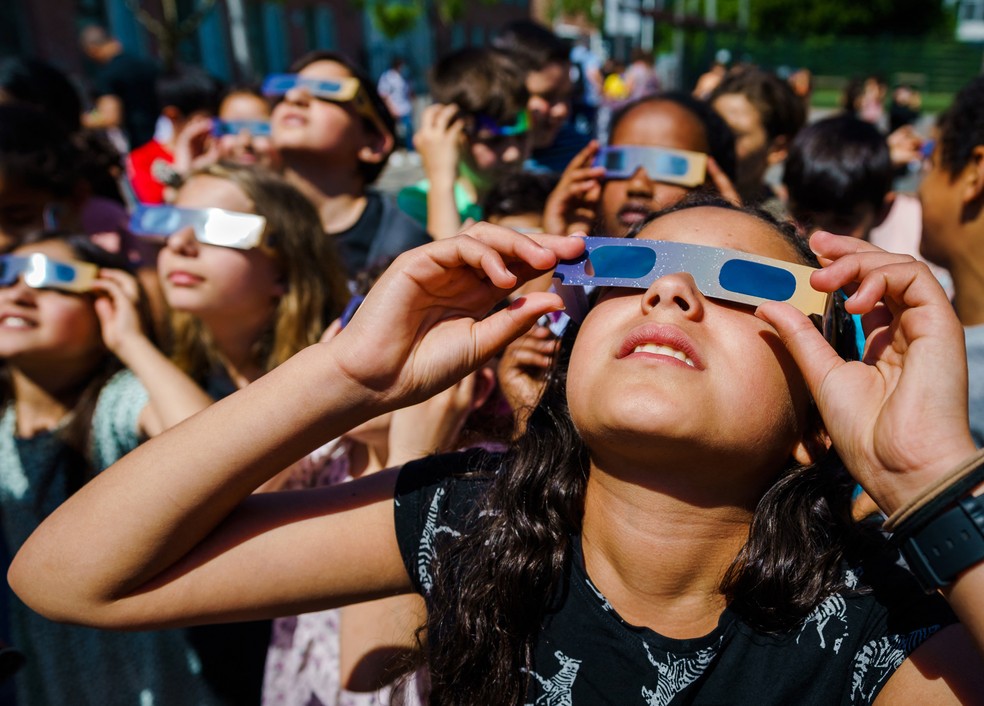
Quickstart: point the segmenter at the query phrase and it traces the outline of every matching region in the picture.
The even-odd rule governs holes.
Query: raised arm
[[[95,309],[100,321],[101,334],[106,345],[138,378],[148,393],[148,403],[141,412],[138,421],[142,432],[149,437],[153,437],[212,404],[212,399],[194,381],[163,354],[148,338],[142,329],[136,306],[139,296],[137,280],[126,272],[110,269],[102,269],[94,287],[104,295],[95,300]]]
[[[54,619],[109,627],[140,628],[295,614],[410,590],[399,554],[391,514],[394,473],[382,473],[344,486],[306,492],[249,495],[256,487],[290,463],[353,426],[386,411],[421,400],[465,375],[544,314],[561,306],[557,295],[538,292],[487,318],[482,317],[506,293],[537,272],[553,267],[558,257],[575,257],[584,245],[580,240],[545,236],[542,245],[506,229],[480,224],[468,234],[403,253],[374,287],[351,323],[335,339],[309,347],[258,381],[145,444],[94,479],[47,519],[17,554],[9,572],[10,585],[34,609]]]
[[[863,241],[818,232],[809,241],[825,268],[812,276],[812,285],[826,292],[844,288],[853,293],[846,306],[851,313],[861,314],[867,340],[863,362],[844,362],[807,319],[787,305],[770,304],[759,307],[758,314],[775,326],[796,360],[814,396],[832,440],[845,464],[886,515],[896,512],[973,456],[976,451],[968,429],[966,356],[963,331],[943,290],[925,265],[903,255],[889,254]],[[962,623],[927,641],[910,659],[935,666],[900,669],[886,687],[903,688],[913,703],[930,703],[929,695],[960,694],[972,677],[980,694],[981,656],[984,652],[984,562],[960,572],[943,591]],[[967,630],[979,653],[967,652],[971,640],[960,634]],[[978,495],[984,488],[980,485],[969,492]]]

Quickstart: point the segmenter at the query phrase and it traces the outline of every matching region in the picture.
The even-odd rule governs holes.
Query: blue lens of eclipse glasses
[[[712,298],[753,306],[769,301],[787,302],[806,314],[823,316],[829,313],[830,295],[813,289],[808,282],[814,268],[733,250],[678,242],[597,237],[589,237],[585,239],[585,251],[577,258],[561,262],[556,268],[555,276],[563,285],[631,287],[645,289],[658,279],[669,274],[685,272],[691,275],[701,293]]]
[[[271,133],[270,123],[265,121],[255,120],[236,120],[232,121],[214,120],[212,132],[215,137],[220,137],[228,135],[238,135],[243,132],[247,132],[254,137],[268,137]]]

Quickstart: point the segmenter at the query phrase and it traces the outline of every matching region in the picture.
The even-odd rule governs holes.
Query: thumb
[[[531,328],[541,315],[564,309],[563,303],[559,296],[550,292],[530,292],[512,302],[507,308],[497,312],[475,324],[475,341],[478,360],[486,360]]]
[[[756,311],[756,316],[773,326],[799,368],[814,399],[819,401],[819,392],[823,382],[831,372],[846,363],[827,342],[807,316],[789,304],[778,302],[769,302],[759,306]]]

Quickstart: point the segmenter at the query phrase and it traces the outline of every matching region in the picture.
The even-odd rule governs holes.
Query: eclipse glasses
[[[694,187],[704,183],[706,171],[707,154],[685,150],[627,145],[602,147],[593,161],[593,167],[605,167],[605,179],[630,179],[641,167],[650,178],[657,181],[689,187]]]
[[[474,124],[471,133],[480,139],[487,139],[491,137],[508,137],[524,134],[530,130],[531,124],[529,110],[522,109],[513,122],[508,124],[500,124],[491,117],[483,113],[474,114]]]
[[[258,247],[262,244],[267,220],[262,216],[237,212],[216,208],[193,209],[166,205],[151,205],[141,204],[136,207],[130,217],[129,232],[141,236],[168,236],[185,227],[192,227],[197,241],[208,244],[245,250]]]
[[[212,135],[215,137],[221,137],[230,135],[237,136],[244,132],[248,133],[254,137],[268,137],[272,134],[269,121],[251,120],[236,120],[228,121],[217,119],[212,120]]]
[[[691,275],[701,293],[708,297],[751,306],[773,301],[789,303],[808,316],[820,316],[826,333],[833,299],[832,295],[812,289],[809,279],[815,268],[733,250],[678,242],[600,237],[586,237],[585,250],[578,258],[563,261],[557,265],[554,275],[564,286],[557,288],[568,307],[568,314],[578,322],[587,314],[587,301],[582,289],[570,285],[638,288],[645,289],[662,276],[685,271]]]
[[[391,130],[387,128],[358,78],[350,77],[331,79],[319,79],[292,74],[272,74],[264,80],[261,90],[264,96],[271,98],[281,98],[293,89],[302,89],[307,91],[311,96],[320,100],[343,103],[350,103],[357,113],[371,121],[380,132],[385,135],[393,134]]]
[[[10,287],[20,278],[30,288],[56,289],[76,293],[82,293],[91,290],[93,281],[97,278],[99,268],[91,263],[76,261],[61,261],[52,259],[42,253],[33,253],[25,256],[9,255],[0,255],[0,287]]]

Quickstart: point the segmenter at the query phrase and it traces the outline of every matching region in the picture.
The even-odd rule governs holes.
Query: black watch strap
[[[928,592],[949,584],[962,571],[984,560],[984,496],[963,498],[953,507],[901,541],[901,549],[909,567]]]

